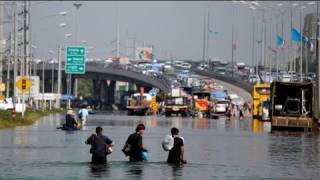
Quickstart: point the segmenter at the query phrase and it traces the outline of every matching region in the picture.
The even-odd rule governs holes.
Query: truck
[[[145,94],[147,93],[142,94],[138,93],[133,93],[127,101],[127,114],[130,115],[147,115],[150,109],[150,103],[152,98],[150,94]]]
[[[271,92],[270,96],[271,102],[270,110],[271,126],[271,130],[283,128],[288,129],[302,129],[306,131],[311,131],[315,124],[313,117],[313,83],[305,83],[283,82],[276,81],[271,84]]]
[[[182,117],[185,117],[189,115],[190,111],[189,101],[188,101],[187,97],[171,97],[173,96],[169,97],[165,100],[164,108],[165,112],[165,116],[168,117],[172,115],[173,114],[177,114],[175,115],[181,114]]]

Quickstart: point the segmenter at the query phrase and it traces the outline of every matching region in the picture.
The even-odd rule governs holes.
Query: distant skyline
[[[89,49],[88,58],[98,59],[104,59],[111,56],[116,46],[110,42],[116,40],[116,32],[117,18],[119,24],[121,55],[127,55],[126,45],[127,43],[127,37],[135,37],[139,40],[138,44],[142,44],[143,40],[148,45],[154,45],[156,58],[167,59],[172,56],[179,59],[198,60],[202,59],[203,37],[203,27],[204,13],[207,6],[210,10],[210,30],[218,33],[210,33],[209,38],[209,45],[208,56],[214,58],[219,58],[225,61],[231,61],[231,41],[232,11],[234,5],[235,13],[235,40],[236,44],[235,61],[240,62],[251,63],[252,55],[252,29],[253,11],[247,6],[239,2],[223,1],[201,2],[195,1],[177,2],[159,1],[155,2],[141,1],[137,2],[131,1],[126,2],[124,1],[117,2],[103,1],[76,1],[82,5],[78,11],[78,33],[77,38],[81,45],[95,48]],[[46,59],[51,58],[57,54],[58,45],[68,45],[75,44],[75,8],[72,1],[56,1],[52,2],[44,1],[31,1],[31,42],[34,46],[33,51],[35,58]],[[269,34],[269,28],[270,14],[266,10],[267,28],[267,45],[271,41],[271,47],[276,48],[276,35],[280,33],[281,21],[280,16],[272,16],[273,20],[271,38]],[[285,34],[284,38],[289,42],[290,33],[290,18],[288,10],[284,18],[285,24]],[[276,4],[283,3],[282,9],[290,7],[289,2],[274,1],[276,2],[260,2],[280,9]],[[299,29],[299,14],[300,10],[294,10],[294,20],[293,25]],[[303,14],[315,12],[315,7],[309,6],[305,9]],[[8,22],[5,26],[7,35],[12,28],[12,24]],[[255,13],[256,19],[261,18],[262,13],[256,9]],[[261,30],[261,21],[256,23],[256,32]],[[11,14],[11,6],[7,5],[7,14]],[[56,15],[63,11],[67,12],[66,16]],[[261,40],[261,35],[256,33],[256,40]],[[49,50],[53,50],[55,55],[48,53]],[[73,34],[68,39],[65,34]],[[66,24],[66,27],[60,27],[59,24]],[[298,2],[300,5],[308,2]],[[261,56],[256,54],[255,59],[259,56]],[[129,46],[133,42],[129,41]],[[13,4],[8,1],[7,4]],[[87,43],[80,43],[83,41]]]

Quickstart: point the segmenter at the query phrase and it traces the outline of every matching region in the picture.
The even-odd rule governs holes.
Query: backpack
[[[133,135],[130,135],[126,141],[125,145],[123,146],[122,151],[125,155],[125,156],[129,156],[131,151],[131,140],[132,142],[131,137]]]
[[[166,135],[168,136],[165,136],[161,144],[162,144],[162,146],[164,150],[165,151],[169,151],[173,148],[174,144],[174,138],[170,135]]]
[[[122,149],[122,152],[127,156],[131,155],[130,154],[131,149],[131,145],[129,143],[125,143],[125,144]]]

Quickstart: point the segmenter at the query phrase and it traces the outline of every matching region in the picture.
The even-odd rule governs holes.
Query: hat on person
[[[70,108],[67,112],[67,114],[72,115],[74,114],[73,110],[71,109]]]

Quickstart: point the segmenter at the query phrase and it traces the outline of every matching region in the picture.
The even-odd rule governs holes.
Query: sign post
[[[21,76],[16,83],[16,86],[18,89],[22,94],[22,117],[24,117],[25,105],[25,93],[27,93],[30,89],[32,87],[32,83],[28,77],[26,76]]]
[[[72,47],[67,47],[66,50],[65,71],[67,75],[68,73],[70,78],[69,81],[69,89],[70,87],[69,95],[71,95],[71,87],[72,83],[71,78],[71,74],[85,74],[86,68],[85,60],[86,58],[86,50],[84,47],[74,46]],[[70,107],[70,98],[68,101],[68,107]]]

